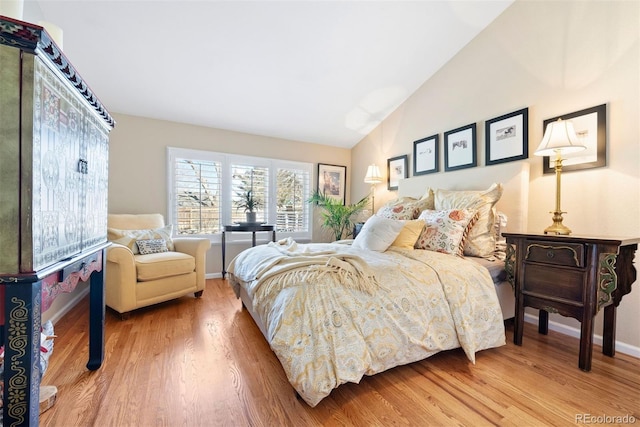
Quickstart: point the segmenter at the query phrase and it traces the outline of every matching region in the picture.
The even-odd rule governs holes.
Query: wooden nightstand
[[[631,291],[631,287],[636,278],[636,272],[633,261],[640,238],[609,238],[532,234],[503,233],[507,240],[507,255],[505,266],[509,280],[514,288],[516,303],[515,310],[514,341],[515,345],[522,345],[524,307],[539,308],[539,333],[546,334],[548,330],[548,312],[556,313],[574,318],[581,322],[579,368],[587,372],[591,369],[593,334],[593,317],[604,307],[603,353],[609,356],[615,355],[615,340],[616,308],[624,295]]]

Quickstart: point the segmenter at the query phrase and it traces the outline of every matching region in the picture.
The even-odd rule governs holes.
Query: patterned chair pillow
[[[140,254],[144,255],[149,254],[168,252],[166,241],[163,239],[148,239],[144,240],[137,240],[136,243],[138,247]]]
[[[424,210],[420,215],[418,219],[425,221],[425,225],[420,236],[415,245],[416,249],[423,249],[435,251],[459,256],[463,256],[465,240],[469,232],[478,216],[478,212],[468,209],[452,209],[448,210]]]

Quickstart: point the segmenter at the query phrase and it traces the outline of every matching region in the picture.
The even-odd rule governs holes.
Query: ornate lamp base
[[[553,224],[544,230],[544,234],[568,235],[571,234],[571,230],[561,223],[563,219],[562,214],[567,212],[554,211],[553,219]]]

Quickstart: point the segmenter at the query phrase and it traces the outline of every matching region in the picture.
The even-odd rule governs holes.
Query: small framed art
[[[436,134],[413,142],[413,175],[415,176],[438,172],[439,148],[439,135]]]
[[[474,123],[444,133],[445,165],[445,171],[450,171],[478,166],[477,165],[476,140],[476,124]]]
[[[576,134],[586,149],[578,152],[565,154],[562,155],[562,172],[588,169],[602,167],[606,166],[607,161],[606,140],[606,104],[586,109],[544,120],[543,125],[543,135],[548,124],[559,119],[566,120],[570,120],[573,124]],[[555,173],[555,160],[547,156],[543,160],[543,174]]]
[[[318,186],[318,192],[342,202],[344,204],[346,201],[346,174],[347,168],[344,166],[325,164],[318,163],[318,176],[317,180]]]
[[[486,146],[485,155],[485,164],[490,165],[524,159],[528,158],[528,107],[520,110],[494,118],[485,122],[485,142]]]
[[[408,155],[396,156],[398,157],[389,158],[387,161],[387,170],[388,190],[397,190],[399,181],[402,179],[408,178]]]

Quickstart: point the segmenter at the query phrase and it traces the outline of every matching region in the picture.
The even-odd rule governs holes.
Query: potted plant
[[[244,190],[236,193],[241,199],[235,202],[237,209],[243,209],[246,214],[246,223],[256,223],[256,210],[262,206],[262,203],[260,199],[254,197],[253,190],[249,189],[250,190]]]
[[[348,205],[344,205],[338,200],[316,190],[308,201],[310,203],[316,203],[323,211],[321,214],[323,222],[323,226],[329,229],[333,232],[335,240],[340,240],[344,238],[346,232],[351,232],[354,224],[352,218],[366,207],[368,203],[368,196],[366,196],[355,204]]]

